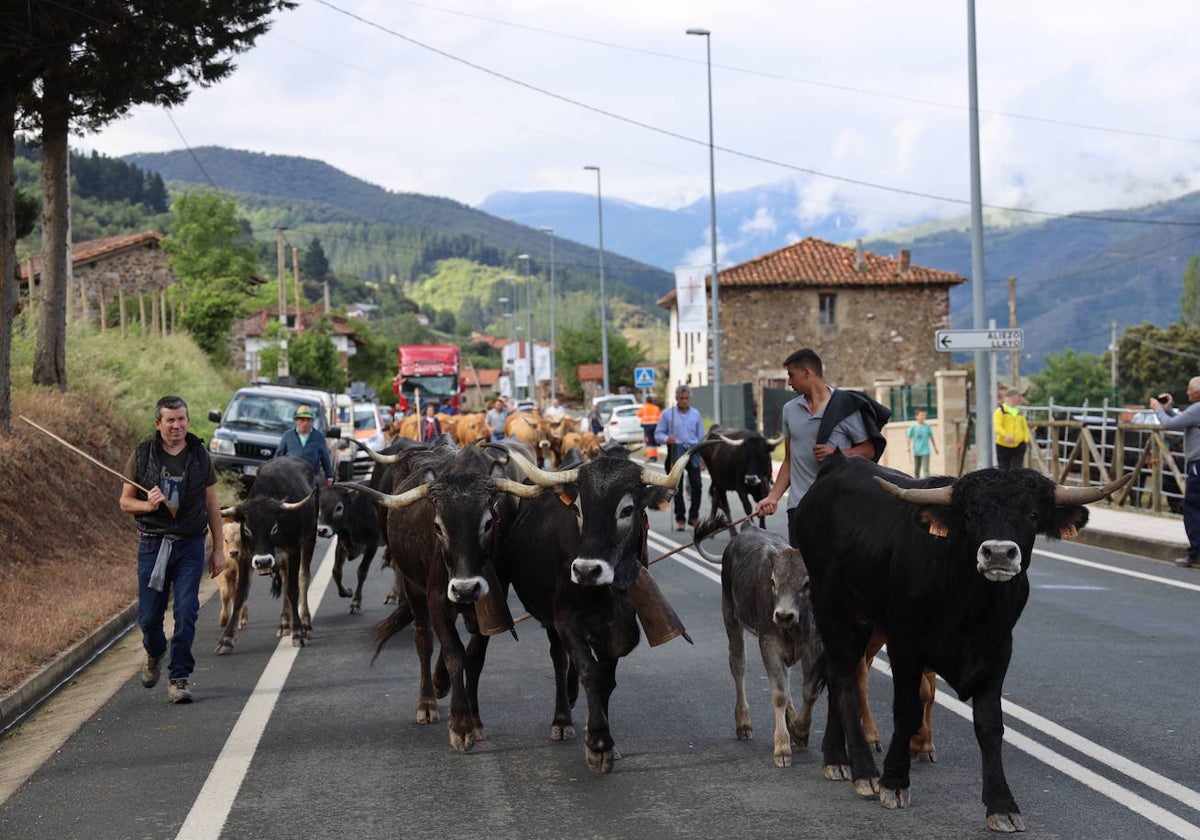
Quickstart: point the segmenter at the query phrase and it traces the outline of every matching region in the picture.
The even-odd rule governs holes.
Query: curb
[[[0,734],[4,734],[33,711],[136,625],[137,605],[135,600],[95,631],[58,656],[42,669],[10,693],[0,698]]]
[[[1173,562],[1175,558],[1185,555],[1189,546],[1116,532],[1084,528],[1072,540],[1076,542],[1099,548],[1144,556],[1163,561]]]

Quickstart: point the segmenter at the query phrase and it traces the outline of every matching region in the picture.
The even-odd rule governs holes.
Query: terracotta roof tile
[[[913,265],[909,261],[906,250],[902,250],[899,257],[888,257],[864,251],[862,268],[857,267],[857,249],[811,237],[720,271],[720,289],[747,287],[852,287],[951,286],[966,282],[967,278],[955,273]],[[675,294],[673,290],[657,301],[660,306],[668,307],[674,306]],[[710,286],[710,278],[706,276],[706,286]]]
[[[142,247],[158,248],[163,237],[160,233],[152,231],[104,238],[75,243],[71,247],[72,264],[76,266],[84,265],[104,257],[109,257],[122,252]],[[40,256],[32,256],[34,275],[40,275],[42,260]],[[30,260],[23,260],[20,267],[22,279],[28,279],[28,268]]]

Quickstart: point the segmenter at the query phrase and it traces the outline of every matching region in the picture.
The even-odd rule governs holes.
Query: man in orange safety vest
[[[655,429],[661,417],[661,410],[652,394],[639,409],[637,415],[639,422],[642,426],[646,443],[646,453],[648,461],[657,461],[657,445],[655,439]]]

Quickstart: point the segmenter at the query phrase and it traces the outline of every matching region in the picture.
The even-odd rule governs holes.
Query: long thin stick
[[[120,480],[133,486],[145,493],[149,494],[148,490],[116,470],[109,467],[92,456],[71,444],[62,438],[23,416],[19,415],[18,418],[39,431],[50,437],[67,448],[120,479]]]

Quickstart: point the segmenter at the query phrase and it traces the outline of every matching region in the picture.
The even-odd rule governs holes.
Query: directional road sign
[[[938,351],[950,352],[1009,349],[1023,349],[1023,330],[1019,328],[1013,329],[943,330],[936,331],[935,346]]]
[[[653,388],[655,383],[655,369],[652,367],[637,367],[635,370],[634,384],[636,388]]]

